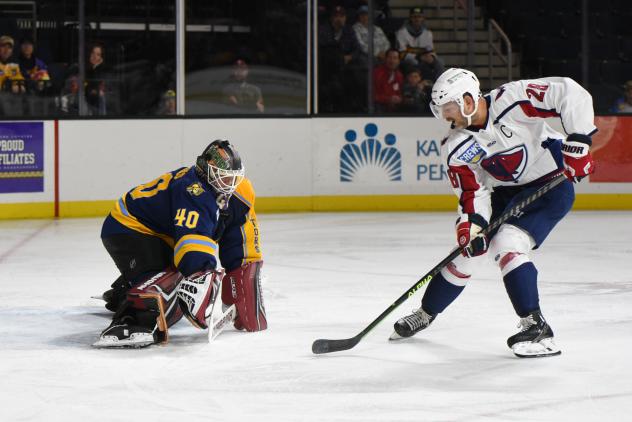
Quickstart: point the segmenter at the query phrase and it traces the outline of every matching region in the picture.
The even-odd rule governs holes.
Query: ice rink
[[[555,331],[562,356],[542,359],[517,359],[506,346],[506,338],[516,332],[516,318],[497,270],[490,262],[477,275],[456,302],[435,320],[431,327],[414,338],[395,343],[387,341],[394,320],[419,305],[420,293],[405,303],[352,350],[317,357],[310,352],[315,338],[353,337],[449,252],[454,244],[453,213],[286,214],[260,216],[265,260],[264,295],[270,329],[252,334],[228,330],[210,345],[205,334],[183,320],[173,328],[171,344],[138,350],[97,350],[90,347],[111,316],[92,295],[102,293],[116,277],[116,268],[99,241],[101,219],[0,221],[0,421],[257,421],[319,421],[630,421],[632,413],[632,212],[572,212],[532,256],[538,268],[542,311]]]

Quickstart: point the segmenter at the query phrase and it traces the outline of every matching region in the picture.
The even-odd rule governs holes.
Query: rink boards
[[[454,210],[457,202],[451,190],[440,154],[440,143],[448,127],[434,118],[392,118],[188,119],[150,120],[98,120],[19,122],[1,122],[0,141],[0,218],[18,218],[100,216],[108,213],[114,200],[134,186],[154,179],[166,171],[190,165],[207,144],[216,138],[228,139],[237,146],[257,193],[257,212],[422,210],[433,211]],[[575,209],[632,209],[632,154],[623,146],[626,140],[632,139],[632,116],[626,117],[597,117],[596,123],[600,130],[595,136],[593,149],[598,171],[591,180],[578,185]]]

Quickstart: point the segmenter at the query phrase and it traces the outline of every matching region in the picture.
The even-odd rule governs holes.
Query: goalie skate
[[[98,341],[92,345],[97,348],[142,348],[158,342],[156,334],[156,329],[151,329],[136,325],[129,324],[124,320],[114,323],[101,333]]]
[[[525,358],[555,356],[561,354],[561,350],[556,345],[553,339],[554,335],[552,329],[546,322],[540,310],[532,311],[526,318],[521,318],[518,326],[522,331],[508,338],[507,343],[517,357]]]

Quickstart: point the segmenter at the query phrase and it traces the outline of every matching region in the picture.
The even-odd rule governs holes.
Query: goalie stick
[[[439,263],[423,276],[364,329],[354,337],[343,339],[318,339],[313,342],[311,351],[315,354],[321,354],[339,351],[348,350],[354,347],[372,330],[393,311],[437,275],[443,268],[457,257],[462,252],[463,248],[457,247]],[[498,218],[490,223],[481,233],[487,235],[496,229],[510,218],[514,216],[518,216],[523,209],[542,196],[567,179],[565,174],[561,172],[554,177],[532,194],[501,214]]]

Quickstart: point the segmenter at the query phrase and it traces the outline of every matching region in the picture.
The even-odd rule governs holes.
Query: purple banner
[[[0,121],[0,193],[33,192],[44,192],[44,164],[43,141],[43,122],[15,122],[9,123]]]

